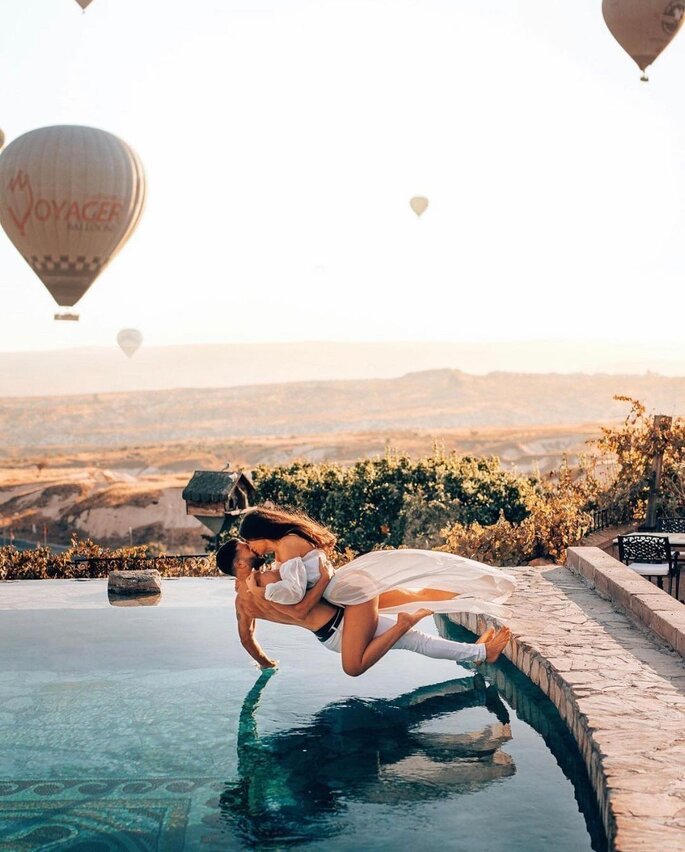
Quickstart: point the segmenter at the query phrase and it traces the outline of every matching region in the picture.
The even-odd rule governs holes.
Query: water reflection
[[[571,781],[578,806],[584,818],[591,839],[592,849],[602,852],[607,849],[607,842],[601,817],[594,792],[589,780],[584,762],[575,740],[553,704],[536,685],[506,659],[501,657],[495,666],[484,664],[482,670],[488,680],[495,684],[506,702],[512,707],[518,719],[528,724],[540,735],[565,776]],[[456,641],[473,641],[473,634],[451,621],[448,616],[436,615],[435,619],[439,634],[443,637]]]
[[[159,604],[161,600],[161,594],[150,594],[120,595],[108,591],[108,600],[110,605],[118,607],[128,607],[151,606],[155,606]]]
[[[343,819],[331,819],[345,811],[347,801],[398,805],[410,802],[436,800],[476,790],[516,773],[512,758],[500,749],[511,737],[508,714],[494,686],[487,687],[480,674],[421,688],[392,700],[353,698],[327,705],[307,725],[260,737],[256,714],[261,693],[275,672],[264,671],[243,702],[238,733],[238,781],[227,786],[220,799],[221,817],[246,844],[271,840],[285,843],[333,836],[344,829]],[[420,724],[467,707],[486,706],[493,713],[493,722],[480,730],[467,733],[431,733],[418,730]]]

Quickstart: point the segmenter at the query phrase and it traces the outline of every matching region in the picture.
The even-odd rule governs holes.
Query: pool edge
[[[636,748],[636,743],[644,744],[644,752],[655,751],[653,731],[640,731],[642,718],[636,718],[634,727],[623,728],[617,723],[628,717],[637,687],[626,684],[625,689],[610,693],[597,686],[600,665],[605,682],[610,682],[612,671],[611,631],[606,624],[614,624],[611,615],[628,620],[567,569],[548,565],[549,570],[534,568],[507,569],[519,578],[519,588],[512,599],[513,618],[508,622],[514,634],[503,654],[552,701],[577,744],[595,794],[610,848],[620,852],[681,850],[683,839],[682,758],[662,761],[662,779],[647,755]],[[637,631],[635,641],[642,645],[639,655],[654,654],[654,666],[673,664],[675,655]],[[448,618],[477,634],[498,620],[471,613],[453,613]],[[673,742],[674,750],[685,748],[685,714],[673,719],[676,710],[662,699],[664,708],[681,729],[680,737]],[[578,615],[584,611],[573,599],[583,595],[591,596],[586,609],[592,610],[596,598],[595,617],[584,617],[582,643],[577,639],[581,624]],[[661,718],[652,716],[659,738],[668,743],[668,731],[662,731]],[[593,671],[586,663],[594,657],[597,666]],[[645,701],[654,704],[659,698],[652,694]],[[614,676],[620,680],[625,674],[619,667]],[[685,702],[675,685],[672,690]],[[618,712],[621,704],[625,705],[624,713]],[[626,649],[619,649],[625,659]]]

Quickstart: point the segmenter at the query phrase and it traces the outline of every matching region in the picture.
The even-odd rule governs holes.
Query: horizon
[[[0,352],[0,398],[75,396],[96,393],[121,393],[175,389],[222,388],[285,383],[382,380],[435,370],[455,371],[475,377],[501,373],[515,375],[606,376],[679,378],[683,374],[680,357],[685,359],[685,347],[666,346],[640,347],[607,344],[592,348],[580,343],[546,341],[533,344],[511,341],[493,344],[398,341],[292,341],[264,343],[174,343],[143,347],[130,359],[114,346],[98,345],[34,351]]]

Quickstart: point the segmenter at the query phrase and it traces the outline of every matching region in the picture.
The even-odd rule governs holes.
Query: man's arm
[[[242,609],[238,601],[236,604],[236,612],[238,623],[238,630],[241,643],[245,649],[262,668],[272,668],[277,665],[277,661],[269,658],[265,653],[254,637],[255,623],[254,617],[248,616]]]
[[[315,585],[307,592],[299,604],[289,605],[278,604],[272,601],[270,603],[275,609],[284,613],[295,617],[299,619],[305,619],[309,613],[319,602],[334,573],[332,568],[326,559],[320,559],[320,576]]]

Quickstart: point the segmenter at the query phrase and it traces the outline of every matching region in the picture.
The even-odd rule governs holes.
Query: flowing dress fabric
[[[375,551],[362,555],[335,572],[324,593],[325,598],[332,603],[342,606],[364,603],[385,592],[400,588],[413,591],[428,588],[457,593],[458,597],[448,600],[434,601],[424,600],[381,609],[382,613],[410,612],[426,607],[437,613],[468,612],[487,614],[500,618],[508,618],[511,611],[502,605],[514,591],[516,582],[513,576],[474,560],[445,552],[411,549]]]

